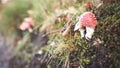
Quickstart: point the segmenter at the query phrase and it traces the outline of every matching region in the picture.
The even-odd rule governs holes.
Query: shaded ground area
[[[13,46],[10,42],[10,41],[6,39],[7,38],[3,35],[5,34],[0,33],[0,68],[9,68],[9,60],[14,54],[13,50]]]

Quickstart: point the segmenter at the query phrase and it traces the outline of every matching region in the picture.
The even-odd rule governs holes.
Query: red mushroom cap
[[[25,22],[23,22],[20,26],[19,28],[24,31],[25,30],[29,28],[29,24]]]
[[[24,21],[29,24],[29,28],[32,28],[34,25],[34,20],[30,17],[26,18],[25,17]]]
[[[28,30],[27,29],[31,32],[34,25],[34,21],[31,17],[27,17],[27,19],[26,17],[22,23],[19,28],[24,31],[24,30]]]
[[[97,24],[97,21],[94,14],[91,12],[86,12],[82,14],[79,19],[79,23],[83,26],[87,26],[90,27],[95,28]]]

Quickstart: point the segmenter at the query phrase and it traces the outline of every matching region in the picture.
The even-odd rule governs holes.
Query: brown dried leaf
[[[70,24],[62,34],[63,37],[67,39],[69,35],[71,30],[72,24],[70,22]]]
[[[86,10],[89,10],[94,7],[93,3],[91,2],[88,2],[84,3],[84,6]]]
[[[74,39],[78,37],[78,35],[76,31],[74,34]]]

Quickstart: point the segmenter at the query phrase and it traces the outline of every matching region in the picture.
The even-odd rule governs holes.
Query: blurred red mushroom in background
[[[30,17],[26,17],[28,18],[25,18],[21,25],[20,24],[19,29],[23,31],[28,30],[30,32],[32,32],[34,30],[32,29],[34,25],[34,20]]]
[[[79,29],[80,30],[81,38],[83,38],[84,36],[85,35],[85,37],[88,41],[89,40],[91,39],[94,32],[95,26],[96,28],[97,22],[95,16],[92,12],[86,12],[81,15],[80,16],[79,20],[76,24],[74,30],[75,31]],[[84,29],[82,28],[85,27],[87,29]],[[85,34],[85,30],[86,30],[86,34]]]

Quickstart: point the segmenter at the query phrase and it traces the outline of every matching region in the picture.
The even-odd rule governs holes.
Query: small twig
[[[64,61],[62,60],[61,59],[57,66],[57,68],[59,68],[60,64]]]
[[[47,64],[51,63],[53,56],[49,56],[51,57],[48,59]]]
[[[102,4],[103,3],[99,3],[96,7],[97,10]]]
[[[41,63],[44,62],[47,57],[47,53],[46,53],[41,60]]]

